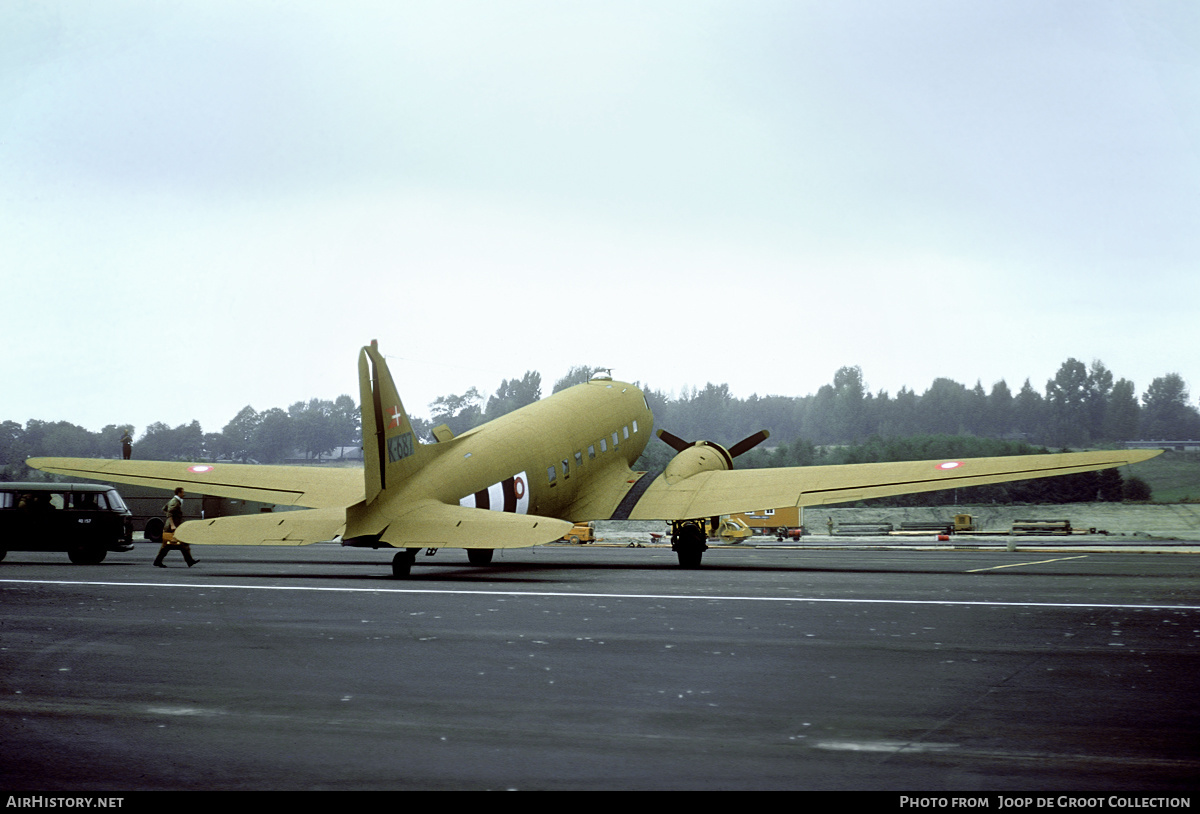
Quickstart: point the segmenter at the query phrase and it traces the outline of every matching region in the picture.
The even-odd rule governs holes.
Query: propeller
[[[767,430],[762,430],[743,439],[727,450],[730,461],[758,445],[768,438],[770,434]],[[659,429],[656,434],[662,440],[678,452],[681,452],[697,444],[685,440],[663,429]],[[712,442],[704,441],[698,443],[725,449]]]
[[[762,430],[747,437],[729,449],[730,456],[734,458],[738,457],[761,443],[769,437],[769,432],[766,430]]]

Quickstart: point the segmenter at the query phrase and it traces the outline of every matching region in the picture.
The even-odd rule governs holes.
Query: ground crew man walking
[[[164,529],[162,543],[158,554],[153,564],[157,567],[166,567],[163,561],[167,552],[171,548],[178,548],[184,557],[189,569],[199,561],[192,557],[188,544],[174,541],[174,532],[183,522],[182,504],[185,493],[183,487],[177,487],[172,497],[164,507],[168,519]]]

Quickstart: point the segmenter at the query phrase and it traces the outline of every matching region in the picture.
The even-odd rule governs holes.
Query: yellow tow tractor
[[[569,532],[560,539],[560,541],[572,544],[581,544],[592,543],[596,541],[593,522],[576,523]]]
[[[705,521],[706,534],[710,538],[714,537],[727,544],[737,544],[750,537],[754,534],[754,530],[742,519],[738,517],[724,515],[719,518],[719,522],[715,532],[712,528],[711,518]]]

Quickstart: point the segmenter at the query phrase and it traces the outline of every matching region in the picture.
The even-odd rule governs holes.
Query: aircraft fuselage
[[[436,454],[424,465],[421,478],[406,482],[379,494],[384,503],[374,509],[390,516],[404,515],[405,507],[425,498],[469,507],[576,520],[592,519],[580,501],[597,487],[597,481],[622,484],[652,435],[653,416],[640,389],[629,383],[607,380],[595,380],[564,390],[432,447]]]

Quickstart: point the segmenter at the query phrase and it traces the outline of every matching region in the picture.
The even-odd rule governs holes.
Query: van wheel
[[[107,553],[106,549],[96,548],[75,547],[67,551],[72,564],[91,565],[98,564],[105,559]]]

